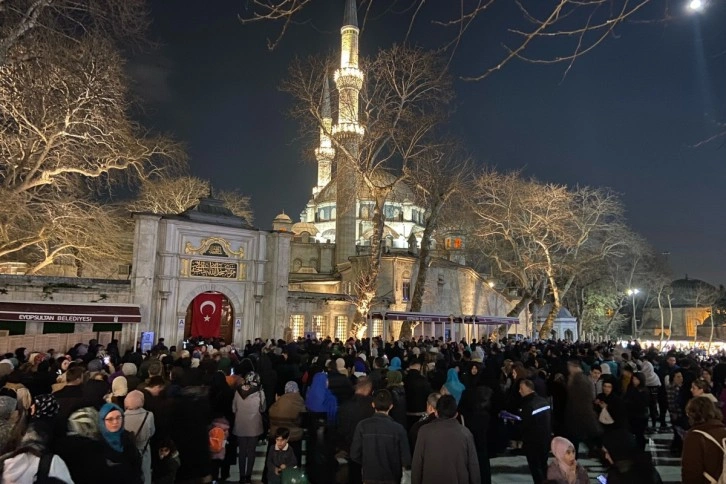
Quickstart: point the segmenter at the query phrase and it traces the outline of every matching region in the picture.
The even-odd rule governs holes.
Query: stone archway
[[[181,317],[185,317],[184,335],[178,334],[182,338],[191,331],[191,319],[188,318],[187,312],[194,299],[199,295],[206,292],[218,292],[224,295],[231,307],[232,319],[231,323],[232,327],[231,338],[227,343],[235,343],[235,337],[238,333],[234,330],[234,319],[244,319],[244,306],[242,301],[233,288],[225,284],[220,284],[209,283],[198,285],[188,289],[179,302],[177,308],[177,314]],[[254,324],[250,320],[249,324]]]
[[[234,342],[234,325],[235,315],[234,308],[229,298],[224,293],[216,291],[206,291],[198,294],[188,305],[185,318],[189,323],[185,324],[184,333],[184,340],[190,339],[192,327],[192,314],[195,302],[197,298],[206,294],[218,294],[222,297],[221,318],[219,337],[227,344]]]

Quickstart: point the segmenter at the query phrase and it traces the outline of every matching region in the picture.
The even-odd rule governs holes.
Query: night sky
[[[680,0],[671,2],[676,18],[667,23],[640,23],[621,26],[613,37],[577,61],[563,80],[565,65],[535,65],[516,60],[482,82],[456,81],[457,96],[451,131],[459,135],[478,160],[501,170],[521,169],[542,181],[610,187],[622,194],[631,226],[669,256],[675,277],[699,278],[714,283],[726,283],[726,222],[724,214],[726,171],[726,138],[698,147],[694,145],[726,128],[726,78],[726,3],[713,0],[708,11],[695,15],[682,15]],[[152,37],[162,45],[157,51],[134,57],[128,65],[146,107],[145,126],[167,133],[186,144],[193,175],[211,180],[215,189],[237,188],[252,197],[256,226],[269,230],[272,218],[284,209],[296,222],[316,180],[316,167],[301,153],[306,143],[298,138],[298,123],[287,116],[293,98],[277,90],[292,57],[337,52],[344,1],[319,1],[300,18],[311,20],[292,27],[275,51],[267,50],[266,39],[277,34],[277,24],[241,25],[236,16],[244,7],[244,1],[161,0],[152,2]],[[502,30],[517,18],[508,1],[483,16],[468,33],[451,66],[456,76],[476,75],[502,58]],[[368,23],[361,36],[361,55],[371,55],[401,38],[407,25],[403,17],[390,16]],[[450,33],[430,25],[424,15],[414,31],[418,43],[434,45]],[[652,10],[639,18],[656,18],[659,12]],[[549,46],[537,46],[538,53],[547,55]]]

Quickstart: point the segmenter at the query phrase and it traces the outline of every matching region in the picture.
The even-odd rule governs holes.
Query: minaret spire
[[[357,19],[357,0],[346,0],[341,37],[341,48],[340,67],[335,71],[334,78],[338,92],[338,120],[331,130],[336,139],[345,149],[336,149],[336,264],[346,263],[356,252],[356,214],[358,177],[355,165],[359,154],[360,143],[365,131],[359,122],[359,99],[364,77],[359,67],[359,31]]]
[[[332,146],[330,135],[332,128],[332,113],[330,99],[330,91],[327,73],[324,79],[320,112],[322,120],[322,125],[320,129],[320,136],[319,147],[315,150],[315,154],[318,165],[318,173],[317,184],[312,191],[314,197],[331,181],[332,163],[335,156],[335,150]]]

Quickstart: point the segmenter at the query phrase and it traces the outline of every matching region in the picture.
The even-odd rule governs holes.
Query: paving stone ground
[[[680,458],[671,456],[669,450],[670,441],[672,437],[671,433],[650,434],[646,450],[650,451],[664,484],[671,484],[680,483],[681,467]],[[492,475],[492,484],[531,484],[532,480],[530,476],[525,456],[504,456],[491,459]],[[577,459],[587,470],[592,482],[596,483],[597,476],[605,473],[605,469],[598,460],[586,458]],[[255,463],[253,477],[253,483],[261,483],[266,449],[266,445],[258,445],[257,450],[257,457]],[[238,467],[232,468],[232,475],[227,482],[235,483],[239,481],[239,474]]]

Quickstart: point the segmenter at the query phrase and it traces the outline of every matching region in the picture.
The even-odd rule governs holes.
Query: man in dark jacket
[[[91,406],[97,402],[85,402],[82,385],[84,369],[79,366],[73,366],[68,369],[66,373],[66,384],[64,387],[53,394],[58,402],[59,406],[59,412],[57,420],[61,422],[63,427],[63,434],[65,434],[65,427],[67,419],[74,411],[87,405]]]
[[[419,420],[427,415],[427,398],[433,391],[427,378],[421,374],[421,364],[420,360],[413,360],[410,364],[406,375],[403,381],[406,395],[408,428],[410,428]]]
[[[435,392],[430,394],[427,399],[426,415],[412,425],[409,431],[409,442],[411,450],[415,452],[416,443],[420,429],[425,425],[432,423],[436,418],[436,406],[441,395],[440,393]]]
[[[523,447],[531,474],[535,484],[543,482],[546,478],[548,453],[550,448],[551,436],[551,407],[548,401],[535,393],[534,383],[530,380],[522,380],[519,384],[519,392],[522,397],[520,416],[522,420],[521,424]]]
[[[481,483],[479,465],[474,440],[471,432],[457,421],[457,403],[452,395],[444,395],[439,398],[436,409],[436,420],[420,429],[412,462],[411,480],[413,484],[477,484]]]
[[[391,393],[387,390],[379,390],[374,396],[373,407],[376,413],[371,417],[361,421],[357,426],[355,430],[350,453],[352,459],[361,465],[363,482],[390,483],[400,483],[404,467],[411,465],[411,457],[406,433],[404,427],[392,419],[388,414],[393,407],[393,401]]]
[[[369,378],[363,377],[358,380],[355,387],[355,393],[352,399],[343,404],[338,410],[337,419],[337,424],[338,446],[342,449],[349,453],[355,431],[358,423],[374,415],[373,400],[372,395],[373,385]],[[360,464],[352,460],[349,465],[350,484],[360,484],[361,480],[361,471]]]

